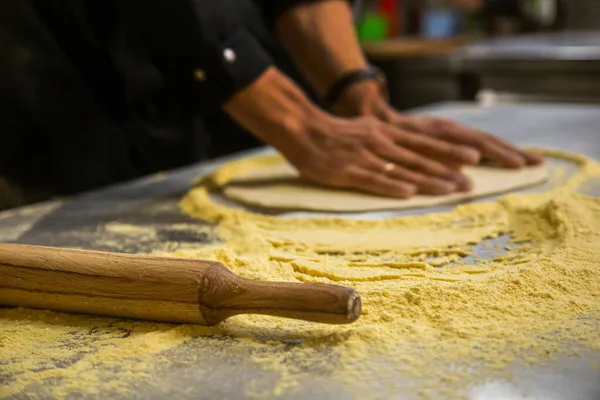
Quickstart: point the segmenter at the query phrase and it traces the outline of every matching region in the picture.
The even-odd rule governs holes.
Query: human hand
[[[521,149],[505,140],[482,131],[452,121],[434,117],[402,114],[389,105],[382,95],[379,86],[372,82],[366,82],[350,86],[334,110],[339,114],[348,116],[355,115],[364,115],[373,116],[382,121],[409,132],[437,139],[450,144],[466,146],[478,152],[483,161],[490,161],[507,168],[519,168],[524,166],[541,164],[543,160],[540,156]]]
[[[299,171],[302,175],[316,182],[332,187],[356,189],[380,195],[402,198],[406,198],[418,193],[423,194],[446,194],[469,189],[471,185],[469,179],[452,166],[456,165],[475,164],[479,161],[479,153],[469,147],[442,141],[438,139],[416,134],[380,121],[373,117],[362,117],[350,119],[335,118],[324,114],[315,118],[303,129],[280,140],[276,147]]]
[[[521,149],[506,140],[476,129],[448,120],[434,117],[414,115],[402,115],[389,106],[387,113],[379,117],[384,121],[401,128],[449,143],[466,146],[478,151],[483,161],[492,161],[506,168],[519,168],[530,165],[537,165],[542,163],[543,159],[536,154]]]

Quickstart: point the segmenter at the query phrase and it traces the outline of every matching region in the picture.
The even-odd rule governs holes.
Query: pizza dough
[[[247,205],[270,209],[302,210],[338,212],[355,212],[410,209],[456,203],[470,199],[502,193],[540,183],[548,179],[548,170],[544,165],[515,170],[484,166],[468,167],[463,171],[473,180],[474,186],[470,192],[445,195],[418,195],[408,199],[394,199],[348,190],[341,190],[329,188],[310,182],[300,177],[294,168],[277,154],[246,159],[225,166],[212,177],[214,183],[221,188],[226,198]]]

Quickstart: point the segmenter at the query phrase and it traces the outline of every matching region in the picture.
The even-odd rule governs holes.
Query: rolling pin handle
[[[204,273],[199,283],[199,307],[205,321],[210,325],[214,325],[232,316],[240,314],[260,314],[306,320],[315,322],[339,324],[345,324],[353,322],[360,316],[362,306],[360,297],[357,292],[350,288],[336,285],[323,284],[274,282],[257,281],[240,277],[229,270],[221,264],[215,262]]]

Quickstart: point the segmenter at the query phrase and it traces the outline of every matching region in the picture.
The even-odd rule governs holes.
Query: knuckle
[[[379,126],[381,122],[380,121],[379,119],[373,116],[365,116],[361,118],[365,121],[365,124],[372,126]]]
[[[371,149],[374,149],[379,147],[379,142],[378,138],[376,134],[370,134],[370,133],[365,136],[363,141],[363,145]]]
[[[328,185],[335,185],[338,179],[339,179],[339,175],[340,169],[339,169],[332,165],[333,166],[326,166],[315,171],[311,171],[310,177],[317,182],[322,183]]]
[[[394,144],[390,143],[386,140],[382,138],[378,137],[374,138],[372,138],[369,143],[369,148],[371,149],[378,154],[387,154],[389,151],[391,146],[394,146]]]
[[[381,121],[380,121],[373,117],[365,117],[364,124],[364,129],[366,134],[369,135],[375,135],[373,136],[379,135],[381,131],[382,125]]]
[[[352,165],[348,164],[346,164],[338,168],[338,173],[337,175],[341,177],[348,177],[353,175],[353,170]]]
[[[369,144],[373,144],[378,142],[380,138],[381,134],[379,127],[370,127],[365,131],[365,135],[364,138],[366,143]]]
[[[376,179],[375,180],[374,174],[364,173],[360,174],[354,174],[350,177],[351,179],[351,184],[358,187],[368,189],[373,187]]]
[[[338,187],[346,187],[352,185],[354,178],[355,173],[351,164],[344,164],[331,169],[328,177],[330,185]]]

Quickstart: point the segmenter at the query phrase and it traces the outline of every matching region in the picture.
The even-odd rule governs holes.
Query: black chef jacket
[[[272,64],[272,60],[256,38],[247,28],[234,0],[30,0],[1,2],[0,11],[0,174],[24,188],[56,194],[72,193],[196,161],[202,156],[207,144],[202,127],[203,117],[216,110],[236,92],[253,81]],[[267,23],[271,25],[283,12],[306,0],[256,0]]]

